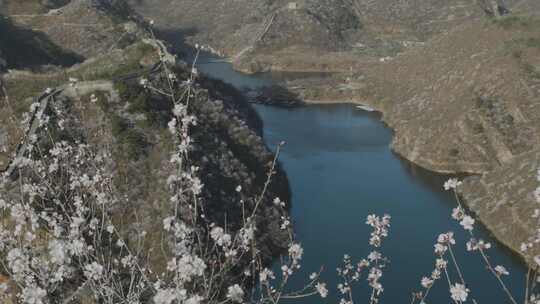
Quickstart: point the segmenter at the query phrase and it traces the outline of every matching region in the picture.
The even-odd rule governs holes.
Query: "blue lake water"
[[[324,265],[323,280],[327,282],[330,294],[326,300],[312,297],[294,301],[302,303],[338,303],[336,267],[340,265],[344,254],[349,254],[355,262],[367,256],[371,250],[368,244],[370,229],[364,222],[368,214],[382,215],[388,212],[392,217],[390,235],[383,244],[381,252],[392,260],[381,279],[385,289],[380,303],[410,303],[411,292],[421,290],[420,277],[430,274],[434,267],[433,246],[439,233],[454,231],[457,245],[454,249],[472,297],[479,303],[508,303],[496,280],[485,268],[480,256],[466,251],[465,245],[468,237],[450,215],[456,203],[450,193],[443,191],[442,185],[447,178],[421,169],[397,157],[389,147],[393,132],[383,124],[377,114],[362,111],[351,105],[318,105],[287,109],[257,105],[256,109],[264,123],[264,137],[269,147],[273,148],[282,140],[287,142],[280,159],[289,178],[292,191],[292,217],[297,238],[302,244],[305,250],[302,268],[289,285],[290,289],[301,288],[311,272],[316,272]],[[489,241],[495,246],[488,252],[495,265],[504,265],[512,273],[505,280],[518,301],[522,302],[525,283],[525,266],[507,250],[501,246],[478,224],[475,229],[477,236]],[[271,81],[271,75],[249,76],[234,72],[229,64],[221,62],[198,65],[201,71],[239,87],[264,85]],[[451,303],[446,280],[438,280],[426,303]],[[367,304],[369,297],[365,275],[355,290],[355,302]],[[454,281],[458,279],[455,273],[451,273]]]

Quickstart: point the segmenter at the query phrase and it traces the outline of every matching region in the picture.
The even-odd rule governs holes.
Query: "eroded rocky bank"
[[[308,102],[323,103],[329,100],[367,105],[380,111],[384,122],[396,132],[391,146],[394,151],[408,160],[429,170],[444,173],[466,173],[477,175],[465,179],[463,187],[459,191],[469,207],[499,240],[529,261],[538,251],[522,253],[519,246],[536,232],[536,225],[531,216],[538,204],[532,194],[538,183],[536,176],[540,143],[540,110],[539,106],[540,94],[540,50],[538,46],[538,18],[529,16],[514,16],[506,19],[472,21],[428,42],[425,46],[415,48],[385,62],[365,63],[357,74],[336,75],[329,78],[292,81],[287,85]]]

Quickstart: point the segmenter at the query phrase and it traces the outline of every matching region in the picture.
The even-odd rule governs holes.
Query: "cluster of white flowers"
[[[455,285],[451,286],[450,290],[451,296],[452,299],[460,303],[468,301],[467,300],[467,299],[469,291],[463,284],[456,283]]]
[[[316,289],[320,296],[320,297],[325,298],[328,296],[328,289],[326,288],[326,284],[321,282],[318,282],[315,286]]]
[[[273,271],[269,270],[268,268],[264,268],[259,274],[259,279],[261,283],[265,283],[271,280],[273,280],[275,279],[275,275]]]
[[[367,279],[374,292],[372,293],[371,302],[375,301],[379,295],[383,292],[383,287],[380,280],[383,274],[383,270],[386,266],[385,262],[386,260],[380,253],[375,250],[368,255],[368,259],[371,263],[371,267],[369,271]],[[369,215],[367,218],[366,223],[373,228],[369,242],[374,248],[380,248],[384,239],[388,236],[388,230],[390,226],[390,216],[386,214],[382,217],[374,215]]]
[[[337,288],[341,296],[340,300],[340,304],[350,304],[354,303],[352,288],[353,283],[358,282],[364,270],[367,270],[367,281],[372,290],[369,303],[377,303],[381,294],[384,290],[381,281],[383,274],[383,270],[386,266],[388,259],[383,256],[379,249],[382,245],[383,240],[387,237],[389,233],[390,221],[391,217],[387,215],[380,217],[376,215],[369,215],[366,220],[366,224],[373,228],[370,238],[369,244],[375,248],[369,253],[365,259],[361,259],[357,264],[352,263],[350,255],[345,254],[343,258],[343,263],[341,267],[337,268],[337,272],[342,281],[338,283]]]
[[[494,269],[499,276],[505,275],[509,275],[510,274],[508,270],[503,266],[499,265],[497,265]]]
[[[98,264],[97,262],[92,262],[94,263],[89,264],[84,267],[84,273],[87,278],[91,280],[98,281],[100,280],[103,274],[103,266]]]
[[[467,250],[470,251],[475,251],[480,250],[484,251],[490,249],[491,247],[491,243],[487,242],[487,243],[483,240],[477,240],[473,238],[471,238],[466,244]]]
[[[226,247],[231,245],[232,239],[231,235],[224,232],[223,228],[219,227],[213,227],[210,233],[211,234],[211,238],[220,246],[226,246]]]
[[[453,232],[449,232],[438,235],[437,242],[434,246],[434,252],[436,256],[434,269],[429,276],[425,276],[421,278],[420,284],[425,290],[425,292],[414,293],[415,297],[420,300],[420,303],[425,303],[426,298],[434,284],[440,279],[441,279],[442,273],[447,273],[448,261],[444,258],[449,251],[452,255],[452,248],[456,243]]]
[[[161,80],[167,84],[163,90],[157,87],[153,79],[142,79],[140,84],[149,91],[158,93],[166,91],[165,95],[171,98],[174,105],[172,111],[173,116],[168,123],[168,128],[174,139],[175,151],[171,156],[170,163],[175,166],[175,170],[166,180],[171,192],[170,207],[170,214],[163,219],[163,229],[171,235],[167,238],[171,245],[173,258],[167,263],[167,271],[161,277],[173,277],[172,281],[164,281],[153,287],[156,291],[154,301],[159,304],[185,303],[196,304],[202,301],[210,303],[226,302],[243,303],[245,296],[244,286],[231,280],[231,271],[240,267],[246,277],[258,276],[261,283],[261,302],[275,302],[283,296],[283,286],[276,288],[271,283],[276,278],[273,272],[265,268],[256,245],[257,220],[259,216],[249,202],[240,199],[243,224],[232,231],[225,223],[206,223],[204,200],[198,198],[204,192],[204,185],[198,176],[198,168],[191,165],[190,154],[193,149],[192,145],[194,141],[190,134],[190,128],[197,125],[197,118],[190,113],[192,100],[196,93],[198,71],[193,64],[190,77],[181,80],[165,65]],[[286,275],[292,275],[295,269],[299,269],[303,253],[303,248],[292,240],[292,233],[288,233],[291,237],[288,253],[288,260],[281,268]],[[290,219],[285,216],[285,210],[280,210],[283,229],[290,229]],[[326,295],[324,285],[319,282],[311,288],[321,295]],[[177,95],[174,91],[168,91],[167,87],[177,86],[183,92]],[[276,198],[274,205],[283,209],[285,203]],[[242,195],[242,185],[237,185],[235,191]],[[248,267],[244,267],[243,260],[248,260],[250,256],[251,260]],[[202,48],[197,48],[197,59]],[[198,288],[186,288],[187,284]],[[220,291],[226,289],[226,294],[222,295]],[[271,170],[274,170],[277,155]],[[227,281],[231,286],[222,286]],[[261,199],[266,194],[262,192]],[[207,295],[201,298],[200,294]],[[270,301],[263,298],[272,298]]]
[[[467,241],[466,246],[467,251],[477,251],[488,269],[497,279],[501,288],[506,294],[511,303],[517,303],[513,296],[502,279],[502,276],[509,276],[509,271],[502,265],[493,266],[486,252],[493,245],[481,239],[476,239],[473,231],[474,229],[475,219],[471,216],[467,214],[463,208],[456,190],[463,183],[454,178],[447,181],[444,185],[444,189],[453,191],[458,204],[458,206],[452,210],[452,218],[457,221],[470,236],[471,238]],[[439,235],[437,244],[435,244],[435,254],[438,256],[436,262],[436,267],[431,276],[422,278],[421,284],[426,290],[425,294],[421,293],[417,294],[417,299],[419,299],[420,303],[424,303],[428,293],[435,282],[441,277],[441,273],[444,273],[449,284],[451,284],[451,279],[447,270],[448,262],[445,258],[446,253],[449,252],[454,266],[459,276],[461,283],[450,285],[450,290],[451,298],[457,303],[461,303],[466,301],[470,290],[466,287],[462,272],[452,250],[452,246],[456,244],[452,233],[447,233]],[[521,248],[526,250],[529,245],[525,244]]]
[[[462,227],[466,230],[471,231],[474,229],[475,220],[471,216],[467,215],[464,209],[461,206],[455,207],[452,212],[452,218],[459,222]]]
[[[287,204],[280,199],[281,198],[276,197],[273,201],[274,205],[281,207],[285,207],[286,205]]]
[[[462,185],[462,182],[455,178],[452,178],[450,179],[444,183],[444,189],[448,191],[450,190],[454,190],[461,185]]]
[[[291,226],[291,221],[289,217],[287,216],[281,216],[281,222],[280,229],[285,230],[290,228]]]
[[[468,216],[464,216],[462,220],[460,221],[460,225],[466,230],[472,231],[474,227],[475,220],[471,217],[467,215]]]
[[[371,237],[369,242],[372,246],[376,247],[380,247],[383,239],[388,236],[388,229],[390,225],[390,216],[385,214],[382,218],[378,216],[374,215],[368,215],[366,223],[373,228],[373,232],[371,233]]]
[[[40,130],[28,137],[27,154],[14,160],[19,172],[17,184],[20,194],[12,197],[10,192],[0,191],[0,210],[7,218],[0,223],[0,249],[7,262],[4,270],[20,289],[19,297],[24,304],[62,303],[76,294],[83,283],[97,301],[105,303],[139,303],[151,294],[155,304],[177,304],[222,303],[226,302],[243,303],[245,299],[244,283],[232,273],[243,269],[245,276],[260,277],[262,302],[276,302],[284,296],[284,284],[271,285],[277,277],[266,266],[256,243],[257,223],[260,216],[250,202],[242,203],[245,212],[241,226],[229,227],[226,217],[224,223],[211,224],[205,213],[205,201],[201,198],[205,187],[190,156],[194,140],[190,134],[197,121],[190,106],[197,93],[197,70],[194,64],[187,79],[181,79],[162,60],[160,75],[150,74],[138,82],[146,92],[171,99],[173,105],[168,127],[173,139],[174,151],[170,156],[171,172],[166,181],[171,193],[163,207],[170,212],[157,221],[162,223],[162,250],[168,263],[157,273],[149,261],[154,258],[144,245],[145,230],[139,228],[142,223],[129,223],[129,228],[115,226],[114,216],[124,208],[117,203],[129,201],[115,187],[114,160],[109,146],[98,152],[93,147],[83,144],[84,140],[58,141],[47,132],[54,128],[65,131],[65,126],[81,123],[64,112],[65,107],[52,105],[54,115],[41,114],[39,102],[33,103],[30,113],[25,115],[26,122],[38,121]],[[278,211],[282,219],[281,227],[287,230],[290,240],[287,260],[283,266],[284,273],[290,275],[302,265],[303,249],[293,238],[290,219],[285,215],[285,202],[277,198],[268,206]],[[326,297],[328,292],[324,283],[318,281],[318,276],[310,285],[310,293]],[[90,97],[90,106],[100,100],[94,92]],[[8,177],[1,182],[2,188],[10,186],[11,181]],[[274,174],[278,152],[267,179]],[[75,86],[79,80],[70,77],[69,84]],[[167,55],[166,50],[160,50],[160,56]],[[241,193],[242,187],[238,185],[236,192]],[[46,94],[52,94],[53,89],[48,89]],[[261,198],[269,196],[262,192]]]
[[[36,286],[31,286],[31,285],[24,288],[23,287],[22,294],[22,300],[24,303],[31,304],[45,304],[46,302],[46,298],[47,294],[46,290],[43,289]]]
[[[237,303],[243,303],[244,301],[244,292],[242,288],[237,284],[228,287],[227,294],[227,298],[231,300],[232,302]]]
[[[155,304],[170,304],[177,299],[177,295],[176,290],[172,289],[160,289],[158,288],[153,298]]]
[[[431,288],[434,282],[434,280],[433,278],[423,277],[421,280],[421,284],[424,288],[428,289],[426,288]]]
[[[119,271],[114,268],[117,260],[122,259],[125,252],[119,252],[105,244],[109,241],[124,242],[117,235],[113,235],[111,231],[115,231],[111,218],[111,211],[117,200],[110,187],[113,176],[108,172],[110,156],[97,153],[89,146],[76,141],[57,141],[49,132],[45,139],[37,140],[44,132],[56,127],[61,131],[62,125],[72,118],[66,116],[60,105],[48,103],[55,116],[49,116],[45,110],[39,118],[38,129],[29,140],[25,157],[17,162],[19,174],[14,182],[9,176],[0,181],[0,188],[10,187],[13,182],[20,184],[19,193],[0,191],[0,210],[5,216],[0,225],[0,248],[6,258],[5,271],[20,288],[19,299],[26,304],[57,303],[72,296],[70,292],[56,292],[82,279],[81,274],[87,279],[89,287],[100,286],[100,288],[90,288],[98,298],[111,300],[119,297],[111,292],[120,277],[113,278]],[[140,293],[144,288],[138,279],[133,281],[139,288],[130,290],[127,294],[130,298]],[[72,84],[76,84],[77,79],[69,79]],[[41,153],[30,153],[37,149]],[[109,265],[107,270],[101,265]],[[37,104],[31,110],[35,112]],[[127,270],[135,269],[134,265]]]

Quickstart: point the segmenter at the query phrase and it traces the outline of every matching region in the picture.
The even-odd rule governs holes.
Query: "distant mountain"
[[[373,1],[363,0],[277,0],[273,1],[229,0],[220,1],[202,0],[175,1],[171,0],[130,0],[134,8],[145,17],[154,19],[163,28],[177,31],[177,40],[186,40],[190,43],[208,44],[226,56],[234,58],[237,67],[246,71],[255,71],[263,69],[318,70],[345,70],[337,56],[345,57],[372,56],[380,57],[392,56],[417,43],[425,41],[431,37],[461,24],[466,21],[483,17],[485,13],[481,6],[474,1],[465,0],[449,1],[427,0],[402,1],[386,0]],[[507,0],[507,5],[511,7],[519,0]],[[326,67],[317,62],[322,56]]]

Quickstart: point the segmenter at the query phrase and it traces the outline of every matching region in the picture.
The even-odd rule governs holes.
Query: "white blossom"
[[[500,276],[503,275],[509,275],[509,274],[508,270],[503,266],[499,265],[494,268],[495,272]]]
[[[231,244],[232,238],[230,234],[225,234],[223,228],[219,227],[213,227],[210,233],[212,239],[220,246],[228,246]]]
[[[44,300],[47,295],[47,291],[43,289],[35,286],[28,286],[30,287],[25,287],[22,292],[22,299],[25,304],[44,304],[45,302]]]
[[[540,256],[536,256],[533,258],[535,263],[536,263],[539,268],[540,266]]]
[[[328,291],[325,283],[318,282],[315,286],[316,289],[319,294],[322,298],[326,298],[328,295]]]
[[[455,208],[454,208],[452,212],[452,218],[459,221],[462,220],[465,215],[464,209],[459,206]]]
[[[275,275],[274,275],[273,271],[269,270],[268,268],[264,268],[259,274],[259,279],[261,283],[267,282],[271,279],[275,279]]]
[[[234,285],[229,287],[228,286],[227,294],[227,298],[231,300],[233,302],[239,303],[243,303],[244,293],[243,289],[237,284]]]
[[[459,181],[455,178],[452,178],[450,179],[444,183],[444,189],[448,191],[448,190],[455,189],[463,183]]]
[[[454,301],[464,302],[467,300],[469,289],[467,289],[464,285],[457,283],[451,287],[450,289],[451,297]]]
[[[373,251],[368,255],[368,259],[373,262],[374,261],[380,260],[382,257],[382,256],[379,252],[375,251]]]
[[[88,279],[97,281],[101,279],[103,272],[103,266],[97,263],[98,262],[92,262],[94,263],[88,264],[84,267],[84,273],[85,275]]]
[[[204,299],[203,297],[198,295],[195,295],[187,299],[184,303],[185,304],[200,304]]]
[[[292,244],[289,248],[289,254],[293,260],[298,260],[302,259],[303,253],[303,249],[300,244],[296,243],[297,244]]]
[[[66,263],[67,258],[67,254],[65,246],[63,242],[55,239],[52,239],[49,243],[49,253],[51,258],[51,262],[60,265],[64,264],[65,261]]]
[[[176,299],[176,295],[173,289],[162,289],[158,290],[153,298],[155,304],[170,304]]]
[[[461,220],[460,225],[462,225],[465,230],[473,231],[473,226],[475,222],[475,221],[472,217],[468,216],[466,216]]]
[[[433,279],[427,277],[423,277],[421,280],[421,285],[425,288],[429,288],[433,285],[434,281]]]

